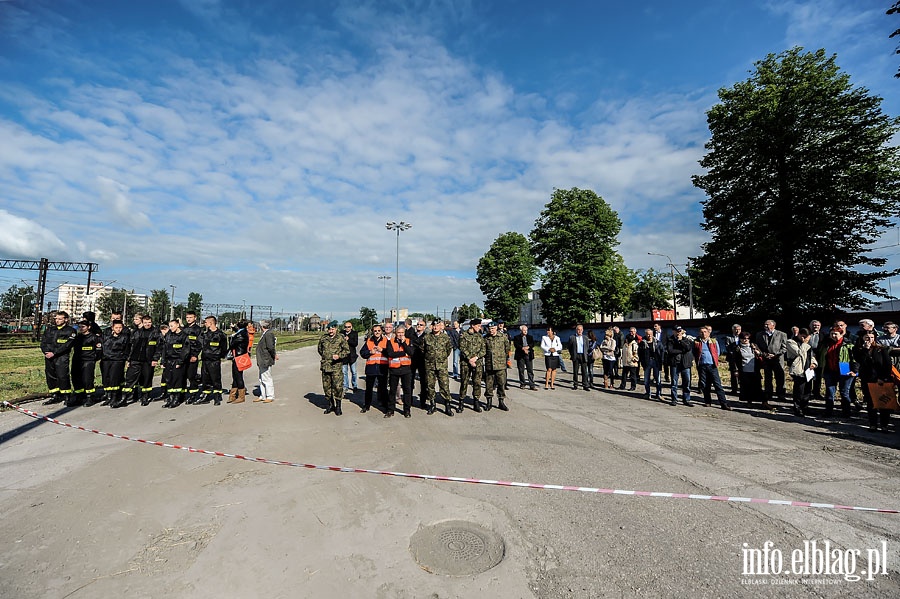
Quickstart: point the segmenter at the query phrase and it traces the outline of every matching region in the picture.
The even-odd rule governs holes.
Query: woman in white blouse
[[[541,348],[545,356],[545,365],[546,369],[545,382],[545,389],[555,389],[554,385],[555,381],[556,371],[560,364],[560,354],[562,351],[562,342],[555,334],[552,328],[548,326],[547,334],[542,337],[541,344]]]

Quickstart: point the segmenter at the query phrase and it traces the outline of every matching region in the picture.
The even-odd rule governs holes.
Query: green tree
[[[17,286],[13,285],[0,296],[0,311],[4,312],[12,318],[18,318],[21,310],[22,317],[31,317],[34,312],[34,304],[36,300],[36,294],[34,289],[31,285],[25,286]]]
[[[631,284],[628,270],[619,254],[615,250],[622,225],[617,213],[594,191],[573,188],[569,190],[554,190],[551,199],[539,216],[530,235],[532,251],[536,264],[544,270],[540,295],[543,315],[547,322],[559,326],[592,321],[596,313],[621,313],[627,308]]]
[[[170,304],[170,297],[166,289],[156,289],[151,291],[149,312],[153,320],[154,324],[160,324],[167,321],[169,317]]]
[[[900,172],[897,148],[889,145],[898,128],[898,121],[881,113],[881,99],[851,85],[849,78],[823,50],[810,53],[797,48],[760,60],[750,78],[718,93],[721,102],[707,112],[711,138],[701,164],[708,174],[693,177],[694,184],[709,196],[703,203],[704,228],[712,233],[712,240],[703,246],[704,254],[694,261],[697,270],[696,287],[703,289],[706,309],[724,314],[783,315],[788,317],[840,307],[856,309],[869,305],[865,295],[884,296],[884,290],[877,283],[894,273],[878,269],[886,260],[869,256],[868,251],[900,209]]]
[[[500,235],[478,262],[476,279],[485,298],[485,310],[493,317],[501,318],[509,322],[518,322],[520,306],[528,300],[528,294],[538,273],[532,256],[528,239],[520,233],[508,232]]]
[[[480,317],[482,313],[481,309],[474,303],[469,304],[463,304],[457,308],[457,317],[460,322],[468,319]]]
[[[640,269],[634,272],[632,279],[636,281],[631,296],[629,304],[630,309],[634,311],[647,312],[657,309],[667,309],[671,307],[671,282],[669,274],[651,268],[644,270]]]
[[[202,319],[201,311],[202,313],[202,302],[203,298],[201,294],[196,292],[190,292],[188,295],[186,310],[195,312]]]
[[[141,312],[143,308],[134,296],[133,292],[119,288],[112,288],[99,296],[95,304],[95,308],[100,320],[105,321],[109,321],[112,312],[123,312],[123,319],[126,325],[130,325],[130,318],[136,313]]]
[[[378,314],[376,310],[364,306],[360,308],[360,313],[359,320],[362,324],[362,330],[369,330],[374,323],[378,322]]]

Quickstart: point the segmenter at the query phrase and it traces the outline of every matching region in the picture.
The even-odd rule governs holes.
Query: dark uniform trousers
[[[49,359],[45,358],[45,374],[48,390],[51,394],[60,393],[66,395],[71,394],[70,369],[70,365],[69,354],[67,353]]]
[[[111,360],[105,359],[101,361],[101,372],[104,391],[121,391],[124,380],[125,360]]]
[[[221,373],[221,360],[206,359],[204,358],[201,363],[201,387],[205,396],[213,394],[221,393],[222,388]]]
[[[82,360],[74,359],[72,366],[72,375],[74,392],[80,399],[84,399],[85,395],[90,396],[96,392],[95,383],[96,360]]]

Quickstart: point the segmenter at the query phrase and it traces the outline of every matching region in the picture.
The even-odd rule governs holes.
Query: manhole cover
[[[410,538],[410,550],[417,563],[428,572],[445,575],[471,575],[483,572],[495,566],[502,560],[504,553],[503,539],[495,533],[474,523],[462,521],[446,521],[422,527]]]

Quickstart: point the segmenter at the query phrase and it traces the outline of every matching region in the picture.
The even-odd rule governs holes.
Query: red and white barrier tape
[[[511,487],[520,487],[538,489],[574,491],[592,493],[717,501],[776,505],[794,507],[804,507],[871,512],[894,514],[900,514],[899,509],[860,507],[826,503],[711,495],[609,489],[564,485],[542,484],[408,473],[368,469],[319,465],[258,458],[141,439],[101,431],[67,423],[20,407],[4,401],[3,405],[14,409],[33,418],[44,420],[65,427],[123,440],[198,453],[267,464],[348,473],[364,473],[418,479]]]

